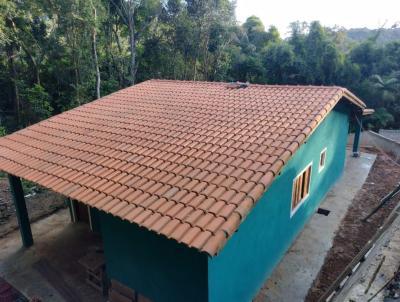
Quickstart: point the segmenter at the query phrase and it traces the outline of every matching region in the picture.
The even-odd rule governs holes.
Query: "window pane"
[[[293,182],[292,200],[291,204],[292,208],[292,212],[300,203],[309,193],[310,188],[311,170],[311,165],[309,165]]]
[[[321,152],[320,156],[319,167],[319,171],[320,171],[324,168],[326,160],[326,149],[325,149]]]

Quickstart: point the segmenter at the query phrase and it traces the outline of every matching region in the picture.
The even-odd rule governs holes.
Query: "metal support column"
[[[24,247],[29,247],[33,245],[33,239],[29,219],[25,201],[23,189],[20,178],[9,174],[8,177],[12,195],[15,207],[21,235],[22,241]]]
[[[356,116],[355,121],[355,132],[353,144],[353,157],[359,157],[360,154],[359,149],[360,140],[361,136],[362,124],[362,120],[360,116]]]

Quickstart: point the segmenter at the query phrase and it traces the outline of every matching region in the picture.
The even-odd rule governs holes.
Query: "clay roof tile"
[[[136,85],[58,115],[10,135],[0,138],[0,170],[22,177],[65,195],[193,247],[214,256],[223,246],[288,161],[335,105],[343,98],[364,110],[365,105],[347,90],[337,87],[251,85],[243,89],[228,89],[224,83],[190,82],[159,80],[150,80]]]

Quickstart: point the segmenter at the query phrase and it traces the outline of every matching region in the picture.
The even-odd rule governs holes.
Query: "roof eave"
[[[375,110],[374,109],[366,108],[363,110],[363,116],[366,116],[374,114]]]
[[[349,90],[345,89],[344,88],[343,95],[344,97],[364,111],[367,107],[365,103],[351,92]]]
[[[343,93],[343,96],[355,105],[361,109],[362,116],[366,116],[371,115],[375,112],[374,109],[368,108],[364,102],[352,93],[346,89],[345,89]]]

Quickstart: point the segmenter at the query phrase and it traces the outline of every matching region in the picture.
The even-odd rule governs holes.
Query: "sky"
[[[386,23],[386,27],[390,27],[397,22],[400,22],[400,0],[329,0],[275,0],[271,1],[265,0],[237,0],[236,17],[242,24],[248,16],[254,15],[258,16],[267,28],[271,25],[275,25],[279,30],[282,36],[287,36],[288,26],[292,21],[309,21],[319,20],[322,25],[332,27],[336,25],[342,26],[346,28],[355,28],[366,27],[372,29],[381,27]]]

